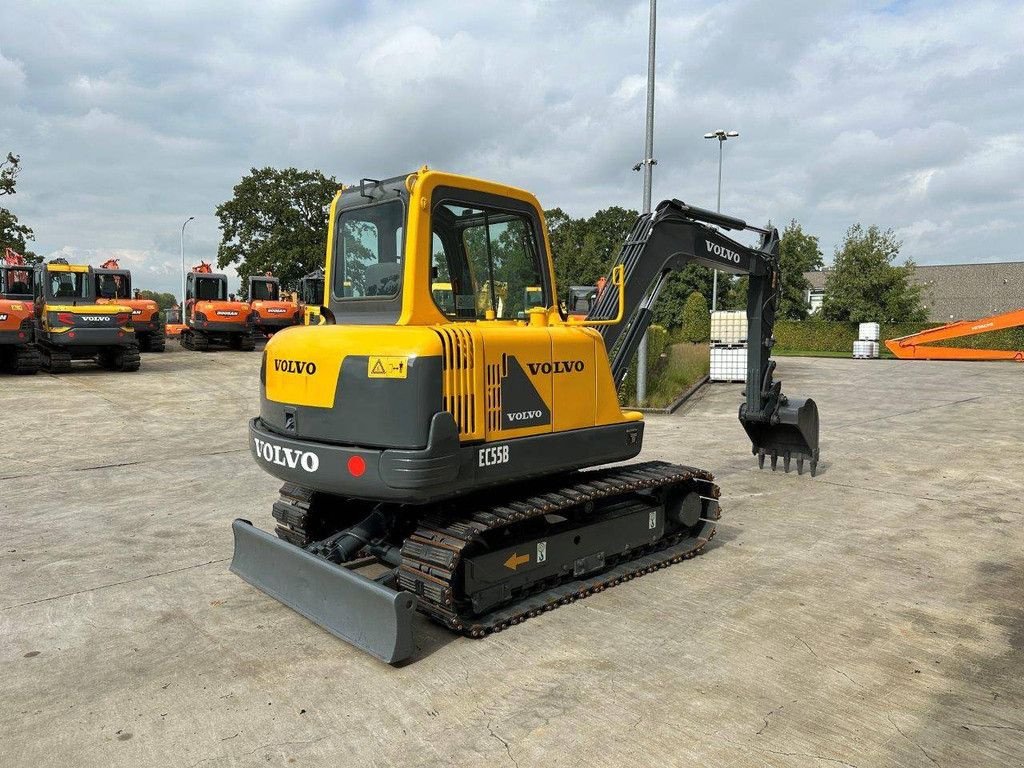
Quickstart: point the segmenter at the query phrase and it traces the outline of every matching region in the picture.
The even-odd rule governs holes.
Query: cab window
[[[117,275],[101,274],[96,276],[97,290],[97,296],[100,298],[115,299],[125,299],[129,297],[129,291],[127,281],[123,275]]]
[[[75,299],[88,298],[89,294],[87,273],[79,272],[62,272],[55,271],[47,273],[49,295],[55,298],[66,298]]]
[[[529,308],[547,306],[540,256],[531,220],[527,215],[494,207],[461,204],[456,201],[442,201],[433,208],[434,240],[432,264],[432,294],[439,309],[452,319],[483,319],[490,310],[497,319],[525,319]]]
[[[274,301],[278,301],[278,285],[272,281],[253,279],[251,282],[251,300]]]
[[[401,280],[404,209],[400,199],[343,211],[338,218],[337,227],[335,261],[332,289],[335,299],[390,298],[398,294]]]

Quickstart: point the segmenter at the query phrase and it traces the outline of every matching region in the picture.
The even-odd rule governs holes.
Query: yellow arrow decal
[[[530,554],[518,555],[514,553],[504,562],[504,566],[514,571],[521,565],[524,565],[530,561]]]

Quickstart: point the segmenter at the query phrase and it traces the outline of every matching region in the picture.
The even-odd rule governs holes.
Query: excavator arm
[[[944,341],[1001,330],[1024,326],[1024,308],[971,321],[964,320],[925,330],[906,336],[885,340],[885,346],[897,357],[903,359],[960,360],[1007,360],[1024,361],[1024,350],[1009,350],[926,346],[935,342]]]
[[[670,273],[695,262],[730,274],[749,275],[747,303],[748,349],[746,395],[738,416],[752,443],[752,449],[762,467],[766,455],[770,455],[773,470],[781,454],[787,472],[791,458],[796,457],[799,472],[808,458],[813,476],[819,457],[819,422],[816,404],[812,399],[789,399],[782,393],[781,382],[772,380],[776,364],[770,358],[780,283],[778,260],[779,240],[777,230],[754,227],[739,219],[696,207],[674,199],[661,202],[652,213],[639,216],[612,269],[621,266],[625,275],[622,288],[625,320],[621,324],[599,326],[611,359],[613,378],[620,385],[653,317],[653,307]],[[609,287],[600,295],[587,320],[600,320],[614,317],[619,307],[619,287]],[[758,247],[749,247],[725,235],[722,231],[750,230],[761,235]]]

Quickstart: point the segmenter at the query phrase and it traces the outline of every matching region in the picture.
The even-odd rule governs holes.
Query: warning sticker
[[[403,379],[407,378],[408,361],[408,357],[384,356],[369,356],[368,361],[368,372],[367,374],[369,378],[392,378]]]

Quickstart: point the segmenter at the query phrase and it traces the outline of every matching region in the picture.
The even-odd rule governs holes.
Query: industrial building
[[[1024,307],[1024,261],[1010,262],[915,266],[912,281],[922,287],[922,300],[928,312],[928,320],[936,322],[948,322],[952,320],[977,318]],[[807,303],[812,313],[820,311],[823,303],[828,270],[803,273],[810,286],[807,291]]]

